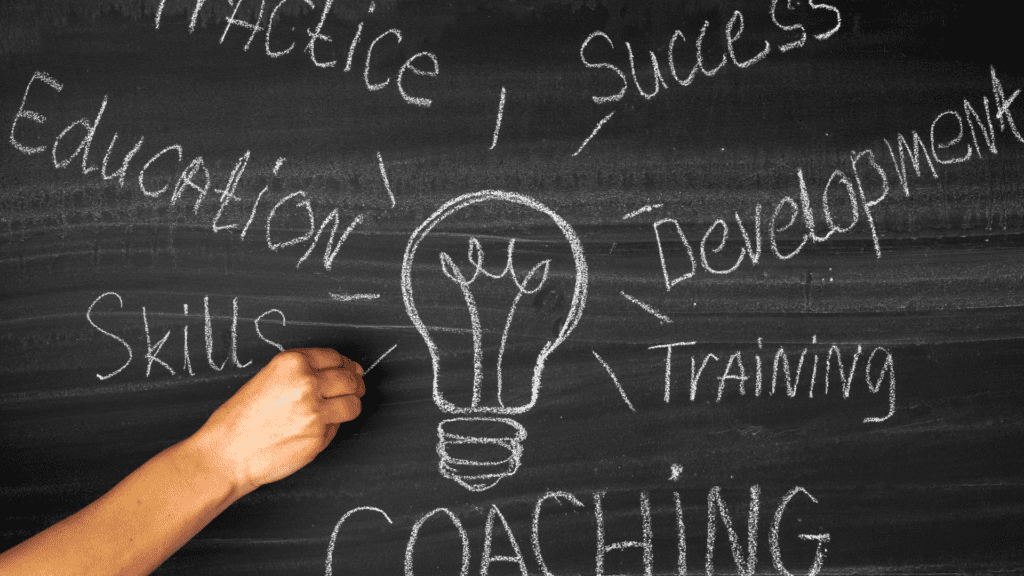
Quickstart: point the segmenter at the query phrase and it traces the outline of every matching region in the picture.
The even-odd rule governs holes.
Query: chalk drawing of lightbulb
[[[571,225],[547,206],[525,195],[497,190],[486,190],[458,196],[442,205],[413,232],[406,247],[401,270],[401,289],[407,313],[426,345],[431,358],[433,400],[442,413],[455,416],[441,420],[437,428],[438,440],[437,448],[439,473],[471,491],[478,492],[490,489],[503,479],[516,473],[520,466],[527,432],[521,423],[507,416],[522,415],[536,406],[547,359],[569,336],[579,323],[587,300],[588,271],[581,243]],[[542,260],[524,272],[517,272],[513,260],[516,240],[509,240],[505,253],[505,267],[499,272],[490,272],[484,268],[484,251],[477,238],[470,238],[467,257],[472,272],[466,275],[447,252],[439,252],[440,270],[460,291],[469,312],[473,351],[473,374],[472,395],[468,405],[458,405],[447,398],[442,389],[441,351],[429,326],[423,320],[416,304],[412,279],[414,260],[422,242],[445,219],[468,207],[488,202],[507,203],[523,206],[544,214],[559,228],[570,249],[575,269],[574,290],[569,310],[556,336],[543,344],[533,363],[529,399],[510,405],[503,398],[505,348],[514,317],[522,299],[541,290],[548,280],[552,260]],[[504,324],[496,365],[497,406],[484,404],[483,328],[472,287],[481,278],[510,282],[515,286],[514,293]]]

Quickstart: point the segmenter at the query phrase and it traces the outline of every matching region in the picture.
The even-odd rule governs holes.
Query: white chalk
[[[821,41],[828,39],[841,29],[842,22],[841,13],[839,9],[834,6],[825,3],[818,0],[808,0],[808,5],[814,10],[822,9],[835,13],[836,22],[835,26],[831,29],[825,32],[814,35],[814,39]]]
[[[332,270],[333,263],[339,251],[355,228],[362,222],[364,215],[360,214],[356,216],[337,240],[336,239],[340,215],[336,207],[322,222],[307,250],[301,258],[296,262],[296,269],[311,255],[328,224],[334,223],[326,244],[323,259],[323,265],[326,271]]]
[[[392,28],[384,32],[375,38],[370,44],[368,48],[365,63],[363,76],[365,85],[369,91],[378,91],[386,87],[390,82],[390,77],[386,78],[383,82],[377,83],[371,83],[369,76],[371,61],[376,44],[388,35],[392,35],[396,37],[398,45],[402,42],[403,38],[400,30]]]
[[[956,164],[965,162],[971,159],[973,152],[973,147],[969,144],[967,144],[965,153],[961,156],[957,156],[945,159],[939,156],[938,150],[943,150],[951,148],[959,144],[963,141],[964,133],[963,119],[957,110],[946,110],[937,115],[932,122],[930,132],[931,153],[933,158],[939,163],[945,165]],[[958,129],[957,135],[950,140],[940,143],[936,142],[936,128],[940,122],[944,117],[952,117],[957,121]]]
[[[129,164],[134,157],[139,151],[144,141],[144,137],[140,137],[134,147],[127,152],[123,158],[120,166],[115,172],[108,174],[108,164],[110,160],[112,151],[116,143],[119,133],[115,133],[109,145],[101,165],[100,173],[103,180],[110,180],[117,177],[119,187],[123,187]]]
[[[55,168],[62,169],[68,166],[77,156],[81,155],[82,173],[87,174],[97,170],[97,166],[88,166],[88,159],[95,133],[103,117],[108,101],[106,94],[102,101],[98,112],[94,120],[90,122],[87,118],[82,118],[70,124],[57,136],[51,149],[53,164]],[[85,130],[85,134],[73,153],[64,160],[58,160],[58,148],[61,141],[76,127],[81,127]]]
[[[700,245],[700,250],[701,262],[705,270],[713,274],[729,274],[738,269],[746,255],[746,249],[741,247],[740,252],[734,264],[728,269],[720,269],[712,268],[708,261],[706,247],[708,239],[717,227],[721,227],[722,231],[722,235],[717,247],[712,248],[712,253],[720,253],[724,248],[728,238],[729,230],[728,225],[724,220],[716,219],[708,228],[702,238]]]
[[[267,28],[265,38],[265,51],[267,55],[272,58],[277,58],[285,55],[291,52],[295,46],[295,42],[292,42],[286,49],[279,51],[275,51],[271,49],[271,40],[273,28],[276,18],[277,12],[280,8],[288,0],[280,0],[271,11],[267,24]],[[313,7],[311,0],[305,0],[308,6]]]
[[[597,133],[601,128],[615,113],[614,111],[608,114],[600,120],[587,138],[583,142],[577,150],[577,151],[572,154],[573,157],[578,156],[583,149],[591,140]]]
[[[667,316],[663,314],[653,307],[622,291],[620,293],[624,298],[638,306],[645,311],[654,316],[662,323],[672,323],[672,320]]]
[[[637,548],[641,549],[643,566],[645,576],[653,576],[653,538],[649,495],[648,491],[642,491],[640,496],[641,504],[642,541],[620,541],[609,544],[605,544],[605,528],[602,501],[605,492],[594,492],[595,517],[597,530],[596,547],[596,563],[595,576],[604,576],[604,563],[605,557],[609,551]]]
[[[415,230],[410,237],[403,258],[401,277],[401,287],[407,314],[427,346],[431,358],[433,373],[433,397],[435,403],[443,412],[453,414],[477,413],[520,414],[532,409],[538,399],[543,371],[547,359],[568,337],[578,324],[586,304],[587,294],[588,270],[581,243],[571,225],[546,206],[529,197],[516,193],[494,190],[486,190],[459,196],[445,203]],[[451,215],[467,207],[481,203],[494,201],[517,204],[531,208],[548,216],[562,232],[571,250],[575,266],[575,285],[571,305],[557,337],[553,340],[546,342],[537,357],[533,372],[530,401],[523,405],[511,407],[497,406],[460,407],[446,400],[440,389],[440,352],[416,307],[412,279],[413,262],[420,244],[435,227]]]
[[[287,326],[285,314],[281,310],[275,309],[271,309],[262,313],[261,315],[254,319],[254,326],[258,337],[263,341],[279,350],[280,352],[284,352],[284,347],[278,343],[270,340],[264,336],[260,329],[260,321],[266,316],[272,313],[278,314],[281,318],[281,322],[282,326]]]
[[[677,83],[684,87],[690,85],[695,78],[698,71],[698,64],[696,61],[687,78],[682,80],[678,76],[674,58],[675,50],[675,43],[677,39],[681,39],[685,42],[685,37],[680,30],[675,30],[669,41],[668,50],[668,60],[670,73]]]
[[[785,25],[779,22],[776,11],[779,0],[772,0],[772,4],[770,10],[771,19],[774,24],[781,29],[788,32],[790,31],[799,30],[801,34],[801,38],[778,46],[780,52],[785,53],[792,49],[801,47],[805,45],[807,37],[806,31],[803,25],[799,23],[789,25]],[[794,10],[793,0],[787,0],[787,6],[789,10]]]
[[[169,365],[158,357],[160,351],[171,334],[169,329],[154,347],[151,341],[148,320],[145,305],[142,308],[142,314],[146,339],[147,352],[145,357],[147,362],[146,371],[146,378],[150,376],[153,362],[157,362],[170,372],[171,376],[177,374]]]
[[[650,346],[648,349],[666,349],[665,370],[664,369],[665,378],[663,401],[669,404],[671,396],[671,379],[672,357],[672,352],[673,348],[683,346],[692,346],[697,344],[694,340],[687,342],[679,342],[667,344]]]
[[[589,43],[595,38],[599,37],[607,41],[610,47],[614,49],[614,45],[610,37],[602,31],[595,31],[588,36],[581,45],[580,52],[580,58],[585,67],[593,69],[607,69],[613,71],[619,78],[622,83],[622,87],[618,93],[608,96],[592,96],[592,100],[597,104],[619,101],[624,97],[628,87],[628,82],[624,73],[617,67],[609,63],[600,62],[598,63],[592,63],[587,60],[584,52]]]
[[[166,0],[159,0],[159,3],[155,12],[155,28],[158,29],[160,28],[161,20]]]
[[[709,353],[705,355],[699,368],[696,367],[696,360],[692,355],[690,359],[691,363],[690,384],[690,398],[691,402],[695,400],[700,378],[709,360],[712,359],[716,362],[720,360],[718,356],[712,353]]]
[[[133,355],[131,346],[123,339],[118,336],[99,327],[93,320],[91,316],[94,306],[102,299],[108,296],[113,296],[117,298],[119,302],[119,306],[123,309],[124,305],[121,296],[115,292],[106,292],[97,297],[90,305],[86,313],[86,319],[94,328],[103,334],[119,342],[128,351],[128,358],[124,364],[116,370],[110,373],[103,375],[97,373],[96,376],[99,380],[106,380],[118,374],[126,368],[131,362]]]
[[[518,543],[506,519],[497,506],[492,504],[487,517],[485,527],[485,536],[481,562],[480,576],[488,576],[490,564],[494,562],[505,562],[515,564],[519,569],[521,576],[528,576],[528,571]],[[514,555],[506,555],[492,556],[492,539],[495,518],[499,519],[511,545]]]
[[[685,529],[681,500],[679,492],[673,491],[673,498],[674,502],[677,527],[677,576],[687,576],[687,551]],[[675,475],[677,465],[673,465],[673,474]],[[679,473],[683,470],[679,465]]]
[[[761,253],[762,242],[761,241],[761,204],[757,203],[755,211],[755,225],[754,230],[755,242],[752,244],[748,233],[738,213],[734,211],[734,216],[738,227],[743,238],[747,255],[753,266],[758,265]]]
[[[190,188],[199,193],[194,205],[193,213],[197,214],[200,206],[209,190],[211,183],[210,175],[202,156],[197,156],[190,163],[181,173],[175,186],[171,199],[171,203],[173,206],[182,195],[186,187]],[[203,184],[201,186],[195,182],[195,176],[199,174],[202,169]]]
[[[548,492],[541,496],[536,502],[534,508],[532,524],[532,543],[534,554],[541,569],[542,576],[554,576],[549,569],[543,558],[540,544],[539,523],[542,504],[549,499],[554,499],[557,503],[561,497],[566,499],[574,506],[578,508],[584,507],[584,504],[572,494],[568,492],[558,491],[556,492]]]
[[[744,19],[743,15],[739,10],[735,10],[726,27],[726,32],[727,50],[730,58],[735,66],[742,69],[748,68],[761,61],[770,53],[771,45],[765,41],[763,50],[754,56],[747,60],[742,62],[738,60],[735,53],[734,44],[741,36],[744,30]],[[734,26],[738,23],[739,29],[734,32]]]
[[[678,464],[672,464],[670,467],[670,474],[669,481],[679,481],[683,472],[683,466]]]
[[[405,556],[404,572],[405,576],[413,576],[413,554],[417,538],[420,530],[424,523],[436,514],[443,512],[447,515],[454,525],[459,533],[462,545],[462,563],[460,572],[460,576],[468,576],[470,553],[468,536],[461,522],[453,512],[446,508],[438,508],[429,512],[423,516],[413,525],[406,549]]]
[[[168,152],[174,151],[177,152],[177,160],[179,165],[183,159],[183,148],[179,145],[173,145],[165,148],[150,158],[139,172],[138,182],[141,191],[145,196],[152,197],[158,197],[164,193],[170,186],[170,181],[158,190],[154,191],[148,190],[145,184],[145,175],[151,164]]]
[[[597,352],[592,350],[593,355],[604,368],[611,378],[613,383],[618,391],[623,400],[631,412],[636,412],[635,408],[632,404],[611,368],[607,363]]]
[[[305,50],[309,55],[312,62],[319,68],[329,68],[335,66],[336,61],[322,62],[318,61],[315,54],[315,43],[318,41],[333,42],[332,38],[321,33],[334,0],[325,0],[320,19],[315,30],[307,29],[307,34],[310,38]],[[309,0],[306,0],[310,7],[314,7],[313,3]]]
[[[249,217],[240,235],[240,239],[244,240],[247,233],[254,219],[260,202],[265,193],[268,191],[269,186],[265,186],[259,193],[253,204]]]
[[[183,306],[183,314],[185,317],[185,324],[183,327],[183,352],[184,362],[183,369],[187,371],[190,376],[194,376],[194,372],[191,361],[188,344],[189,343],[188,330],[188,319],[189,313],[188,305],[186,302]]]
[[[342,302],[365,300],[373,300],[381,298],[381,294],[377,293],[364,293],[348,294],[328,293],[331,299]]]
[[[718,73],[728,62],[726,54],[723,54],[721,61],[717,66],[710,70],[705,67],[703,59],[703,44],[709,24],[709,21],[706,20],[703,25],[697,40],[696,47],[697,67],[706,77],[711,77]]]
[[[399,93],[405,102],[422,107],[430,107],[433,99],[413,96],[407,93],[404,87],[403,80],[405,72],[410,71],[417,76],[423,76],[433,78],[439,74],[439,65],[437,57],[433,53],[427,52],[420,52],[408,58],[403,65],[399,69],[396,82]],[[421,58],[429,59],[432,65],[432,69],[427,70],[420,68],[415,65],[415,61]]]
[[[737,572],[741,576],[752,576],[756,575],[757,553],[757,537],[758,527],[760,487],[755,485],[750,487],[750,502],[748,516],[747,556],[744,560],[739,537],[734,529],[733,524],[725,503],[721,496],[721,489],[717,486],[713,487],[708,494],[707,553],[706,560],[706,572],[708,576],[713,576],[714,572],[713,558],[717,529],[716,517],[720,517],[725,527]]]
[[[495,126],[492,138],[492,142],[489,149],[492,150],[496,147],[502,122],[503,112],[504,106],[505,106],[506,90],[503,85],[501,89],[497,116]]]
[[[373,362],[364,372],[364,376],[370,372],[374,368],[387,356],[394,350],[397,348],[397,344],[395,344],[386,351]]]
[[[260,7],[254,23],[235,18],[244,0],[234,0],[234,8],[232,14],[225,19],[225,26],[219,43],[223,44],[227,34],[232,26],[237,26],[251,30],[249,38],[244,46],[243,51],[248,51],[252,42],[258,33],[264,30],[261,24],[266,4],[266,0],[260,0]]]
[[[899,161],[897,162],[896,154],[891,143],[886,139],[884,140],[888,149],[895,170],[904,192],[905,198],[910,196],[906,163],[908,155],[917,177],[921,177],[921,155],[923,154],[934,180],[939,177],[927,147],[917,131],[911,131],[912,147],[901,132],[897,134],[897,149],[899,153]]]
[[[338,533],[341,527],[348,519],[352,515],[357,512],[364,511],[370,511],[378,513],[387,520],[389,524],[393,524],[393,522],[386,512],[378,508],[370,506],[361,506],[347,511],[336,524],[332,532],[328,546],[325,567],[325,576],[332,576],[332,567],[334,550]]]
[[[783,498],[776,510],[769,536],[769,545],[774,566],[781,576],[795,576],[785,568],[782,558],[779,540],[779,531],[786,508],[793,497],[800,493],[806,495],[814,504],[818,504],[818,500],[805,489],[798,486],[788,492]],[[813,535],[801,534],[797,537],[804,540],[813,540],[818,542],[814,560],[812,566],[808,572],[808,576],[815,576],[819,573],[823,563],[825,553],[824,544],[830,540],[830,534],[823,534]]]
[[[436,450],[439,457],[439,471],[443,477],[450,479],[472,492],[480,492],[488,490],[505,478],[514,475],[520,466],[523,452],[523,443],[527,436],[526,428],[511,418],[485,417],[459,417],[447,419],[440,422],[437,429],[438,439]],[[473,460],[461,457],[454,457],[449,454],[448,447],[474,445],[497,446],[507,452],[508,456],[499,460]],[[506,434],[501,436],[466,436],[457,432],[449,432],[446,428],[454,426],[458,431],[459,424],[464,422],[492,427],[496,424],[501,424],[507,427]]]
[[[377,155],[379,169],[384,186],[390,199],[392,208],[396,207],[396,199],[392,192],[391,188],[383,160],[380,152],[378,150]]]
[[[268,214],[266,228],[266,239],[268,247],[271,251],[276,251],[280,249],[307,241],[314,236],[315,223],[313,211],[307,196],[306,192],[300,190],[287,195],[277,202]],[[302,235],[289,240],[278,243],[274,243],[271,239],[271,227],[273,219],[278,209],[293,198],[301,198],[297,205],[306,209],[309,221],[309,229]],[[329,219],[326,219],[321,227],[321,233],[326,225]]]
[[[231,357],[225,358],[224,362],[218,367],[213,360],[213,334],[212,321],[209,306],[209,296],[204,296],[204,324],[205,344],[206,356],[210,367],[216,371],[222,371]]]
[[[665,204],[660,204],[647,205],[626,214],[621,218],[624,220],[630,219],[642,214],[650,212],[656,209],[662,208]]]
[[[654,79],[653,91],[649,93],[644,91],[639,82],[634,62],[634,58],[632,48],[628,40],[625,44],[627,50],[628,58],[632,77],[637,90],[645,99],[649,100],[656,96],[663,85],[667,90],[668,86],[663,79],[659,64],[653,51],[649,51]]]
[[[895,390],[896,384],[893,358],[890,352],[884,348],[880,347],[876,347],[869,356],[865,368],[865,377],[870,393],[878,393],[883,380],[888,374],[889,400],[889,411],[884,417],[869,417],[864,419],[864,423],[877,423],[886,421],[894,415],[895,411],[896,392]],[[879,371],[878,377],[873,383],[871,376],[871,368],[873,364],[874,357],[877,352],[883,352],[886,356],[883,364]]]
[[[670,291],[675,285],[694,276],[697,269],[693,251],[678,221],[674,219],[663,219],[653,223],[653,228],[656,238],[659,255],[666,291]],[[686,251],[690,261],[691,269],[688,273],[674,278],[670,278],[667,268],[665,255],[660,234],[660,225],[668,223],[672,223]]]

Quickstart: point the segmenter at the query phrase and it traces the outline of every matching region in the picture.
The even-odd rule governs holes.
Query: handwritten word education
[[[241,155],[219,189],[214,187],[214,181],[203,155],[196,155],[185,165],[185,151],[179,143],[167,146],[154,153],[140,167],[131,165],[143,147],[146,138],[141,136],[119,161],[114,156],[119,134],[115,132],[111,137],[101,164],[97,164],[91,156],[92,147],[108,104],[108,96],[104,97],[94,118],[84,117],[69,124],[56,136],[51,145],[26,143],[40,141],[40,135],[30,129],[31,123],[46,125],[46,115],[27,107],[35,83],[40,83],[59,93],[64,89],[63,84],[47,73],[36,71],[28,82],[19,108],[11,124],[10,143],[24,155],[40,154],[50,149],[54,170],[69,169],[77,160],[83,177],[97,172],[103,180],[116,180],[119,188],[124,188],[129,170],[137,172],[137,189],[147,199],[165,198],[172,206],[192,195],[192,215],[198,215],[211,190],[215,196],[216,212],[212,217],[211,228],[214,233],[229,230],[240,230],[240,239],[244,241],[259,212],[265,213],[266,247],[272,251],[309,242],[308,248],[296,264],[296,269],[311,256],[324,233],[330,227],[322,259],[323,269],[330,271],[339,251],[351,233],[364,219],[364,214],[357,214],[339,236],[341,217],[338,209],[334,208],[317,224],[313,205],[306,190],[297,190],[280,197],[274,204],[260,203],[270,187],[269,181],[257,194],[247,219],[233,222],[222,222],[228,206],[241,202],[239,187],[250,161],[251,153],[247,150]],[[283,218],[290,210],[308,218],[308,229],[291,238],[282,238],[273,231],[275,218]],[[279,157],[274,164],[272,176],[277,177],[285,160]],[[390,193],[380,155],[384,183]],[[155,173],[158,168],[163,179],[157,183]]]

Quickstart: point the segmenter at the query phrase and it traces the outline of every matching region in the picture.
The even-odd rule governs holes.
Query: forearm
[[[189,439],[171,447],[152,458],[99,499],[84,509],[0,556],[0,574],[38,575],[145,575],[151,572],[242,494],[230,477],[219,470],[212,469],[195,440]]]

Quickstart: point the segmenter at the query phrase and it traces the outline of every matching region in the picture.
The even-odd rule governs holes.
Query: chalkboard
[[[7,549],[89,503],[154,454],[189,435],[281,348],[328,345],[363,364],[369,389],[362,414],[307,468],[236,503],[158,570],[158,574],[947,574],[1024,572],[1024,104],[1018,23],[1006,3],[949,1],[773,0],[513,0],[435,3],[400,0],[98,0],[52,3],[10,0],[0,5],[0,108],[5,138],[0,155],[0,394],[2,548]]]

